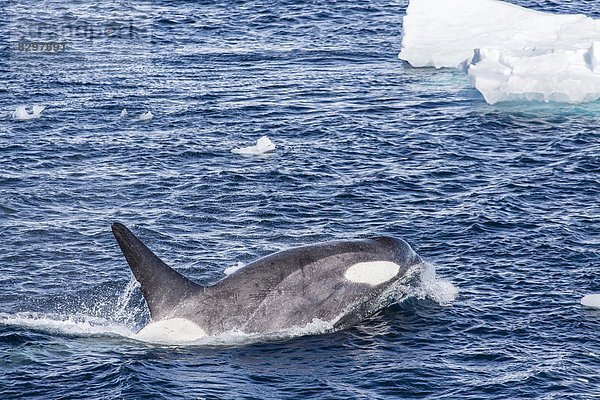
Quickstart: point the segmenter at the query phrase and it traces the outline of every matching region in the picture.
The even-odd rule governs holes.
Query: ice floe
[[[247,155],[259,155],[274,151],[276,149],[276,145],[266,136],[262,136],[257,140],[256,145],[252,146],[245,147],[239,148],[235,148],[230,151],[233,153]]]
[[[17,107],[15,111],[12,114],[13,119],[22,121],[40,118],[42,111],[47,107],[43,106],[34,105],[32,108],[32,115],[27,111],[26,106],[21,106]]]
[[[398,57],[416,67],[457,67],[466,72],[474,85],[482,94],[486,101],[491,104],[503,101],[523,100],[550,101],[576,103],[600,99],[600,22],[584,15],[562,15],[539,12],[497,0],[410,0],[403,24],[402,49]]]

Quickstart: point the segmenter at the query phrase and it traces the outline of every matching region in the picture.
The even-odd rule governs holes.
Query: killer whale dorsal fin
[[[165,263],[157,256],[125,226],[119,223],[112,223],[112,229],[113,233],[136,279],[140,284],[143,295],[147,303],[153,320],[159,320],[172,317],[172,312],[182,299],[193,293],[203,289],[201,285],[196,284],[176,271]]]

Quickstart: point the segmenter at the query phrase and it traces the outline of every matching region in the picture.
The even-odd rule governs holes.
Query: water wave
[[[70,314],[22,312],[13,314],[0,312],[0,325],[19,327],[60,335],[83,337],[97,336],[118,337],[159,345],[216,346],[242,345],[259,342],[288,339],[308,335],[317,335],[336,331],[336,323],[344,317],[345,313],[330,321],[324,321],[316,318],[304,326],[297,326],[271,333],[248,333],[235,329],[216,335],[200,337],[192,340],[176,335],[165,337],[138,334],[138,328],[134,315],[129,307],[135,291],[140,289],[137,281],[132,277],[117,299],[116,307],[112,308],[96,305],[95,309],[112,310],[110,314],[103,317],[85,314],[89,309],[85,307],[79,312]],[[451,282],[436,275],[435,266],[428,262],[415,267],[379,298],[367,313],[371,314],[394,303],[401,303],[409,298],[430,299],[443,306],[451,304],[457,296],[458,290]],[[351,308],[346,312],[352,312]]]

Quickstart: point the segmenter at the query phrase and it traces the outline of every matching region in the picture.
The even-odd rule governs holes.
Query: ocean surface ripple
[[[460,73],[451,70],[413,69],[397,59],[407,1],[252,2],[100,1],[17,0],[0,4],[0,72],[0,392],[3,398],[137,398],[275,399],[502,398],[589,399],[599,394],[600,312],[579,307],[581,296],[600,291],[600,105],[512,104],[488,106]],[[223,270],[285,248],[327,240],[389,235],[405,238],[431,266],[420,291],[353,328],[327,334],[192,346],[160,346],[135,341],[129,337],[149,319],[143,300],[109,228],[112,221],[127,223],[168,263],[199,283],[212,284],[225,276]],[[596,2],[514,0],[518,4],[549,12],[581,13],[600,18]],[[231,149],[251,144],[265,134],[278,146],[274,153],[250,157],[230,153]],[[10,115],[18,105],[47,105],[40,119],[14,122]],[[65,51],[53,53],[18,49],[23,42],[65,43]],[[143,122],[135,118],[150,110],[155,119]],[[125,107],[131,117],[119,117]]]

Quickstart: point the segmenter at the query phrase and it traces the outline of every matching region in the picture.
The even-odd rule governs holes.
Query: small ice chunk
[[[600,294],[591,294],[583,297],[580,302],[582,306],[592,308],[600,309]]]
[[[13,119],[18,120],[28,120],[32,118],[32,117],[27,111],[25,106],[20,106],[16,108],[16,109],[12,114]]]
[[[539,12],[497,0],[410,0],[403,23],[402,49],[398,57],[416,67],[457,67],[467,73],[476,89],[480,91],[488,103],[493,104],[502,101],[551,101],[573,103],[594,101],[600,98],[600,22],[584,15],[564,15]]]
[[[232,149],[231,152],[236,154],[251,155],[259,155],[274,151],[276,149],[276,145],[266,136],[262,136],[257,140],[256,145],[247,147],[237,148]]]
[[[34,105],[32,108],[32,115],[27,111],[25,106],[21,106],[17,107],[15,111],[12,114],[13,119],[22,121],[40,118],[42,111],[47,107],[43,106]]]
[[[138,118],[139,121],[148,121],[153,119],[153,115],[150,110],[149,112],[142,113]]]
[[[34,105],[32,108],[33,115],[35,118],[39,118],[43,110],[45,110],[46,107],[44,106]]]
[[[128,116],[128,112],[127,109],[123,109],[120,114],[121,119],[122,118],[126,118]]]

